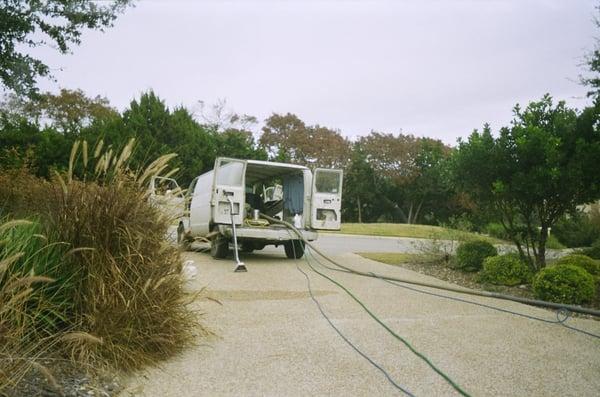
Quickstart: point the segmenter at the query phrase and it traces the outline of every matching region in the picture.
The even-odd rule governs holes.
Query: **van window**
[[[317,192],[320,193],[339,194],[340,180],[341,175],[338,171],[317,170],[315,177],[316,177],[315,186]]]
[[[220,162],[220,164],[217,173],[217,185],[238,186],[242,186],[243,181],[243,177],[244,163],[237,161],[232,161],[224,160]]]

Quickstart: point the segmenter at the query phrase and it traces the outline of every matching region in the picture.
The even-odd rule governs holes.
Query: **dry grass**
[[[62,353],[86,368],[117,368],[128,372],[159,361],[176,353],[193,341],[195,334],[204,332],[198,323],[198,315],[188,307],[193,298],[184,292],[179,251],[164,240],[169,223],[147,200],[145,185],[149,178],[167,171],[170,156],[163,156],[144,170],[136,172],[129,169],[127,162],[133,150],[133,141],[116,154],[112,148],[103,148],[101,142],[90,154],[86,143],[75,144],[72,152],[69,172],[50,181],[38,179],[21,170],[18,175],[0,174],[0,204],[13,216],[37,216],[52,241],[64,243],[68,249],[64,252],[58,268],[53,268],[54,276],[36,272],[27,278],[15,271],[0,284],[0,291],[11,296],[0,295],[0,345],[4,346],[9,339],[13,341],[10,354],[14,357],[28,351],[38,358],[46,353],[40,347],[41,337],[24,339],[18,333],[39,333],[40,326],[34,324],[15,326],[15,321],[21,317],[36,316],[28,297],[40,282],[65,288],[54,287],[54,301],[44,294],[38,295],[46,299],[37,302],[51,301],[67,313],[59,312],[66,321],[49,333],[53,343],[44,345]],[[0,362],[0,391],[3,385],[1,376],[14,373],[10,366],[6,366]]]

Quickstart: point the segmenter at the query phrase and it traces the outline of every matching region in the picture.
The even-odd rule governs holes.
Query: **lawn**
[[[433,238],[449,240],[483,239],[494,244],[508,244],[505,241],[475,233],[468,232],[436,226],[407,224],[385,223],[343,223],[339,233],[348,234],[398,237],[421,238]]]
[[[430,256],[425,254],[405,253],[387,253],[365,252],[356,253],[363,257],[380,262],[392,265],[397,265],[407,263],[422,263],[431,262],[433,258]]]

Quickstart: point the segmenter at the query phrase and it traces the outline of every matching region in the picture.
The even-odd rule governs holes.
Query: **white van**
[[[304,252],[304,244],[282,225],[271,223],[259,215],[263,214],[290,222],[300,230],[308,241],[317,240],[317,230],[339,230],[341,226],[341,208],[343,172],[339,170],[318,168],[313,172],[305,166],[273,162],[224,158],[216,158],[214,169],[195,178],[191,183],[185,195],[183,213],[178,223],[178,243],[185,245],[199,236],[211,239],[211,255],[216,258],[226,258],[232,236],[232,217],[236,226],[237,238],[243,252],[263,249],[266,245],[283,245],[287,258],[301,258]]]

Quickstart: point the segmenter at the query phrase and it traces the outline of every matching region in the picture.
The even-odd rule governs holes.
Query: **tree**
[[[597,171],[597,162],[600,157],[600,132],[598,125],[600,108],[588,108],[579,114],[573,109],[568,108],[562,101],[555,105],[548,94],[539,101],[530,103],[524,111],[517,105],[514,109],[514,119],[509,127],[502,128],[498,137],[494,139],[487,125],[481,133],[474,131],[466,142],[461,141],[453,159],[455,182],[463,191],[472,196],[479,205],[497,214],[503,226],[520,253],[537,269],[544,267],[546,263],[545,254],[549,228],[565,213],[574,209],[576,205],[592,201],[600,197],[600,175]]]
[[[596,100],[600,98],[600,39],[596,38],[594,48],[590,53],[586,54],[585,64],[587,67],[590,74],[586,76],[580,76],[580,80],[582,84],[588,86],[590,90],[588,91],[587,95],[596,99]],[[595,16],[594,21],[596,27],[600,27],[600,20]],[[600,9],[600,5],[595,8],[598,12]]]
[[[68,53],[71,44],[80,44],[81,34],[84,29],[103,29],[111,26],[119,13],[123,11],[133,1],[129,0],[112,0],[99,2],[90,0],[4,0],[0,12],[0,80],[7,89],[21,95],[34,96],[37,92],[36,84],[37,78],[50,75],[50,68],[41,60],[33,57],[22,50],[27,47],[53,46],[62,54]]]
[[[228,108],[226,99],[219,99],[217,102],[208,107],[203,101],[199,101],[200,107],[200,119],[204,128],[211,131],[212,137],[215,143],[216,156],[220,156],[246,159],[267,160],[268,156],[265,150],[259,147],[254,139],[253,130],[258,122],[256,117],[246,114],[239,114]]]
[[[237,129],[229,129],[222,132],[216,132],[214,135],[214,139],[216,143],[216,155],[243,159],[266,160],[268,159],[267,153],[264,149],[257,147],[256,143],[252,134],[250,131]]]
[[[347,167],[344,174],[342,212],[345,220],[354,219],[361,223],[365,220],[370,221],[376,220],[380,212],[379,186],[379,178],[371,166],[367,161],[366,155],[358,142],[353,145],[351,159],[350,163]]]
[[[256,125],[258,121],[256,117],[246,114],[239,114],[228,108],[226,99],[218,99],[215,103],[207,107],[205,101],[198,101],[200,108],[200,117],[202,124],[216,131],[221,132],[234,129],[237,130],[250,131],[252,127]]]
[[[16,113],[11,113],[10,109],[4,107],[0,109],[0,168],[20,168],[26,166],[40,176],[49,177],[53,169],[66,169],[68,162],[70,149],[75,139],[60,133],[51,127],[45,128],[41,127],[35,120],[31,120],[23,115]]]
[[[110,104],[107,98],[99,96],[93,98],[86,96],[82,90],[75,90],[61,89],[59,95],[48,92],[38,95],[34,98],[23,98],[14,94],[7,95],[1,106],[2,110],[13,116],[27,118],[30,122],[51,127],[64,134],[78,135],[84,127],[90,126],[96,120],[119,117],[119,113]]]
[[[269,153],[271,159],[305,165],[311,167],[343,168],[348,163],[350,155],[350,142],[341,135],[339,131],[334,130],[318,125],[308,126],[295,115],[288,113],[286,115],[274,114],[267,119],[263,128],[263,133],[258,144]]]
[[[376,172],[384,178],[382,200],[387,203],[392,215],[392,221],[397,217],[393,214],[398,213],[402,221],[410,224],[417,223],[424,207],[430,204],[432,209],[435,202],[446,202],[447,186],[444,182],[442,170],[442,163],[448,155],[450,149],[444,145],[441,141],[428,138],[418,138],[411,135],[401,134],[397,135],[373,132],[367,136],[360,139],[360,144],[367,156],[367,160]]]
[[[107,131],[112,131],[111,135],[104,133],[102,137],[109,138],[108,142],[116,146],[121,146],[132,137],[136,138],[138,147],[133,156],[134,164],[141,166],[163,154],[172,153],[179,154],[173,163],[174,167],[179,167],[180,171],[177,176],[180,183],[185,186],[195,177],[212,167],[216,154],[217,144],[211,130],[195,121],[191,114],[187,109],[180,107],[172,111],[165,104],[152,90],[141,95],[140,100],[133,100],[128,108],[123,112],[122,121],[117,123]]]

